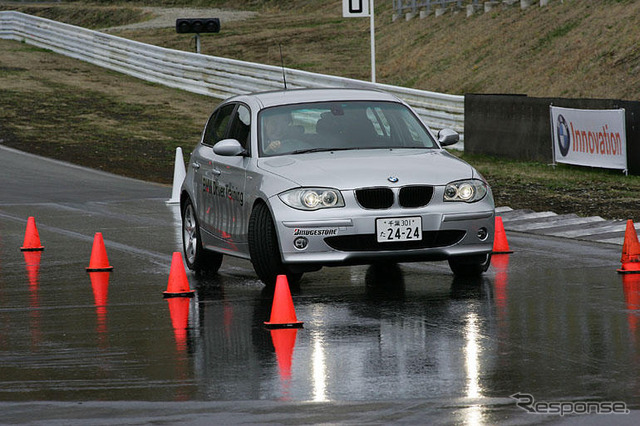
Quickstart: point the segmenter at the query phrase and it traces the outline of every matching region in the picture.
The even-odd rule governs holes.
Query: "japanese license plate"
[[[390,242],[413,241],[418,241],[422,239],[422,218],[419,216],[415,217],[385,218],[376,219],[376,226],[377,242]]]

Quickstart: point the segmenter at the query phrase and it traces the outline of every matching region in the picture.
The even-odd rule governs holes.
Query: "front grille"
[[[355,191],[356,198],[358,202],[363,208],[370,209],[389,209],[394,203],[395,194],[391,188],[363,188]],[[423,186],[407,186],[399,189],[398,198],[399,205],[405,208],[414,208],[426,206],[431,200],[434,191],[432,186],[421,185]]]
[[[386,209],[392,207],[394,200],[394,194],[390,188],[367,188],[365,189],[359,189],[355,191],[358,203],[363,207],[367,209]]]
[[[433,187],[429,186],[408,186],[400,189],[399,196],[399,203],[402,207],[411,208],[421,207],[427,205],[430,201],[432,197],[433,193]]]
[[[466,233],[464,230],[447,230],[443,231],[423,231],[423,239],[419,241],[393,242],[378,243],[375,234],[353,235],[326,237],[324,241],[332,248],[336,250],[349,252],[354,251],[372,251],[395,250],[404,250],[443,247],[454,245],[462,240]]]

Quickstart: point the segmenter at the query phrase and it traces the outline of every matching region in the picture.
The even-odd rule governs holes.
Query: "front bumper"
[[[388,209],[372,210],[363,209],[343,191],[346,207],[307,212],[293,209],[285,205],[276,196],[272,201],[272,210],[278,233],[283,263],[291,265],[338,265],[365,264],[381,261],[406,262],[433,260],[443,260],[455,256],[491,253],[493,246],[495,215],[493,200],[490,194],[481,201],[469,204],[461,202],[441,202],[441,195],[436,192],[429,205],[419,208],[404,208],[396,206]],[[422,240],[416,241],[378,243],[376,237],[376,218],[398,218],[420,216],[422,221]],[[479,238],[478,233],[482,228],[487,232],[486,238]]]

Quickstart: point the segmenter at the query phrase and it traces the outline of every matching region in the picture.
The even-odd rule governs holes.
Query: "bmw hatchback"
[[[221,103],[210,116],[199,142],[191,154],[181,194],[182,232],[186,263],[193,271],[218,271],[224,255],[243,258],[251,261],[258,277],[267,285],[274,285],[277,275],[286,273],[291,283],[299,280],[305,272],[317,271],[325,266],[447,260],[453,273],[459,275],[479,275],[488,268],[493,242],[495,209],[491,190],[485,179],[470,165],[441,148],[456,143],[460,137],[453,130],[443,129],[435,135],[408,105],[396,97],[379,91],[344,89],[305,89],[250,94],[233,97]]]

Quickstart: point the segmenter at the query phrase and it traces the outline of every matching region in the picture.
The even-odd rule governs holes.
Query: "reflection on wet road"
[[[219,274],[208,276],[187,275],[196,297],[163,299],[173,252],[181,250],[178,207],[165,205],[171,188],[111,177],[89,178],[78,198],[55,202],[56,188],[66,188],[64,175],[44,191],[49,199],[27,201],[23,192],[0,191],[0,302],[0,401],[204,401],[357,402],[390,401],[421,406],[424,420],[446,413],[453,422],[476,424],[516,416],[528,422],[543,420],[516,407],[512,394],[528,393],[540,401],[624,401],[630,409],[640,404],[640,275],[618,275],[620,247],[511,233],[508,239],[514,254],[495,256],[490,270],[482,279],[471,281],[453,278],[445,262],[330,268],[306,275],[291,291],[298,319],[304,322],[304,329],[268,330],[264,327],[272,307],[272,294],[257,280],[249,262],[226,259]],[[102,232],[113,272],[86,272],[95,232]],[[20,252],[28,216],[36,217],[44,252]],[[100,186],[99,197],[91,196],[90,185]]]

